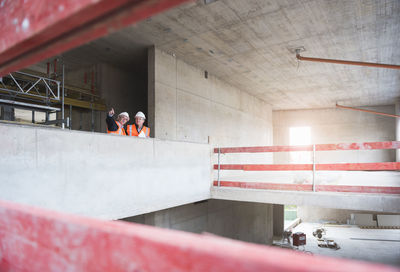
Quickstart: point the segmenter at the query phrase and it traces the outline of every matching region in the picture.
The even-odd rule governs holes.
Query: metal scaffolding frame
[[[20,71],[17,71],[0,78],[0,92],[4,99],[0,99],[0,104],[7,105],[11,107],[32,110],[32,123],[35,123],[34,114],[35,111],[41,111],[46,113],[46,119],[44,123],[40,123],[46,125],[61,124],[61,128],[65,128],[64,111],[64,72],[62,75],[62,81]],[[61,119],[50,121],[49,116],[50,113],[61,112]],[[61,107],[55,107],[55,104],[61,104]],[[63,65],[63,73],[64,71],[64,63]]]
[[[11,95],[14,94],[16,98],[16,96],[22,96],[26,98],[30,96],[41,99],[46,102],[53,100],[59,101],[63,99],[60,94],[61,90],[61,82],[56,80],[23,72],[18,71],[9,74],[2,78],[0,82],[0,90],[7,92]]]

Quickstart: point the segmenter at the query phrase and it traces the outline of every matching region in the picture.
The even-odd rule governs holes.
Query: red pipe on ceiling
[[[375,63],[366,62],[352,61],[343,60],[331,59],[318,58],[308,57],[304,57],[297,53],[296,56],[297,59],[302,61],[321,62],[326,63],[343,64],[348,65],[363,66],[380,68],[395,69],[400,69],[400,65],[387,64]]]
[[[387,116],[389,117],[400,118],[400,115],[390,114],[379,112],[374,111],[370,110],[363,109],[350,107],[344,106],[343,106],[336,104],[336,107],[339,108],[352,110],[357,111],[365,112],[374,114],[379,115]]]

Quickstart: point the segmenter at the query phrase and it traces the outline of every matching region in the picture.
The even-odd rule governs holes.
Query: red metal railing
[[[349,150],[369,150],[400,149],[400,141],[387,141],[385,142],[379,142],[328,144],[305,145],[299,146],[272,146],[240,147],[215,148],[214,153],[218,154],[218,164],[214,164],[214,169],[218,171],[218,180],[213,182],[213,186],[232,187],[254,189],[283,190],[308,191],[348,192],[367,193],[400,194],[400,187],[385,186],[360,186],[338,185],[319,185],[315,184],[315,171],[393,171],[400,170],[400,162],[355,163],[315,164],[315,152],[320,151]],[[220,180],[220,170],[264,171],[313,171],[313,184],[292,184],[270,183]],[[220,164],[220,154],[237,153],[254,153],[277,152],[296,152],[299,151],[313,151],[313,164]]]
[[[379,272],[400,271],[395,268],[379,264],[311,255],[272,247],[252,244],[215,237],[181,232],[124,222],[114,222],[69,215],[28,206],[8,202],[0,201],[0,271],[28,271],[32,272],[63,271],[196,271],[311,271],[352,271]]]

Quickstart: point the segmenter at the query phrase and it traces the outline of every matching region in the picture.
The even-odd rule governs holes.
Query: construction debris
[[[323,228],[316,228],[313,232],[313,236],[315,237],[322,238],[322,236],[326,234],[326,230]]]
[[[318,239],[318,246],[320,247],[329,248],[337,250],[341,248],[340,247],[335,241],[331,239],[324,238],[322,239]]]
[[[292,235],[293,239],[293,246],[297,246],[297,247],[306,245],[306,234],[305,234],[302,232],[297,232]]]
[[[321,227],[314,229],[313,234],[314,237],[319,238],[317,239],[318,245],[319,247],[335,249],[336,250],[340,249],[340,247],[333,239],[323,238],[324,235],[326,235],[326,229]]]

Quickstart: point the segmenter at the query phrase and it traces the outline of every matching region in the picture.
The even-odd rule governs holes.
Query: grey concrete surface
[[[259,99],[246,93],[231,85],[211,75],[205,78],[204,71],[186,63],[178,58],[152,47],[149,51],[149,107],[150,125],[153,129],[154,137],[162,139],[170,139],[205,143],[209,143],[214,146],[221,146],[260,145],[272,145],[272,111],[270,105]]]
[[[248,242],[263,244],[271,244],[273,235],[273,205],[269,204],[221,200],[207,200],[209,201],[185,205],[142,215],[121,219],[126,221],[139,223],[171,229],[200,233],[206,232],[211,234]]]
[[[342,109],[316,109],[312,110],[278,111],[273,111],[274,141],[274,145],[290,145],[289,131],[291,127],[311,127],[311,144],[349,143],[358,142],[392,141],[396,140],[396,119],[391,117],[381,116],[369,113]],[[384,162],[395,161],[395,150],[357,150],[355,151],[332,151],[316,152],[316,159],[317,163],[364,162]],[[290,153],[274,153],[274,163],[291,163]],[[370,107],[368,109],[380,112],[393,114],[395,110],[393,105],[388,106]]]
[[[304,222],[320,223],[323,222],[334,222],[342,224],[346,224],[347,220],[351,218],[351,214],[355,214],[366,213],[373,214],[375,219],[378,214],[383,214],[376,212],[370,211],[366,211],[343,209],[339,209],[325,208],[314,206],[298,206],[297,209],[297,216]]]
[[[400,199],[399,195],[369,194],[343,193],[306,192],[292,191],[265,190],[255,189],[224,188],[213,187],[211,191],[211,197],[214,199],[220,199],[242,201],[249,201],[265,203],[311,206],[340,209],[349,209],[381,212],[396,213],[400,213]]]
[[[276,236],[280,236],[283,234],[284,228],[284,205],[274,204],[273,207],[273,235]]]
[[[293,229],[293,233],[298,231],[306,233],[307,239],[307,245],[305,246],[305,250],[317,255],[324,255],[333,257],[344,258],[374,262],[400,267],[400,230],[396,229],[361,229],[356,226],[351,226],[341,225],[337,226],[323,225],[316,223],[312,223],[304,222]],[[341,248],[338,250],[318,247],[317,240],[312,234],[314,228],[323,226],[326,230],[326,238],[332,239],[339,244]],[[393,241],[379,241],[381,240],[395,240]],[[369,240],[361,240],[363,239],[371,239]],[[357,240],[351,238],[358,238]]]
[[[146,213],[210,198],[210,145],[151,139],[144,139],[112,135],[45,128],[0,124],[0,198],[8,200],[70,213],[106,219],[116,219]]]

